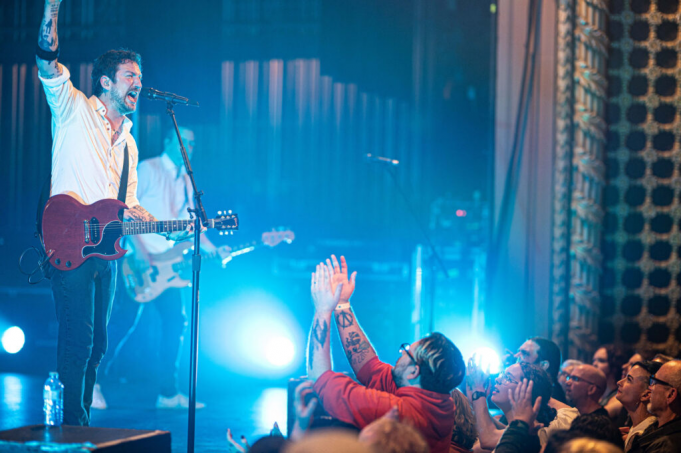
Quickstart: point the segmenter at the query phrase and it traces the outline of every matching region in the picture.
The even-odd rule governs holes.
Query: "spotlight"
[[[2,345],[4,349],[7,353],[14,354],[18,352],[23,348],[25,341],[25,336],[23,330],[16,326],[14,326],[7,329],[3,334],[1,340]]]
[[[488,347],[480,347],[474,351],[473,355],[475,362],[482,370],[487,372],[491,374],[499,374],[501,367],[501,361],[499,355],[492,349]]]
[[[265,354],[267,359],[270,364],[276,367],[284,367],[290,364],[295,356],[295,352],[293,343],[289,338],[281,336],[270,338],[265,347]]]

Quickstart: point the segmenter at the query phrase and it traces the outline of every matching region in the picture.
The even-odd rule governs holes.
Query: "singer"
[[[131,207],[124,212],[124,218],[146,221],[156,220],[139,203],[136,195],[138,152],[136,143],[130,132],[133,123],[125,116],[135,111],[142,86],[142,71],[141,58],[137,53],[127,50],[110,50],[95,60],[92,73],[94,95],[88,98],[73,86],[68,69],[57,61],[59,54],[57,22],[61,0],[45,0],[44,13],[40,28],[36,57],[38,71],[52,115],[53,137],[51,180],[51,195],[66,194],[87,205],[106,198],[119,199]],[[57,370],[64,385],[64,425],[89,425],[93,391],[99,365],[107,349],[107,326],[113,300],[117,270],[115,261],[106,261],[95,258],[74,270],[56,271],[51,280],[59,325],[57,355]],[[178,232],[174,238],[181,236],[186,232]]]

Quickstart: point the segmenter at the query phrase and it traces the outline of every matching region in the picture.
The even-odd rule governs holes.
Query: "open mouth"
[[[127,94],[126,98],[130,101],[134,103],[136,103],[139,95],[139,91],[132,91]]]

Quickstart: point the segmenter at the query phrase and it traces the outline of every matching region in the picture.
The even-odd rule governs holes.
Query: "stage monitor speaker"
[[[92,443],[96,448],[88,448],[89,451],[100,453],[144,453],[148,452],[161,453],[171,453],[171,433],[166,431],[157,431],[73,426],[49,427],[42,425],[33,425],[0,432],[0,451],[17,452],[33,452],[44,451],[37,443],[63,444],[63,448],[58,451],[65,452],[73,451],[82,452],[85,443]],[[66,445],[73,445],[74,449],[69,449]]]

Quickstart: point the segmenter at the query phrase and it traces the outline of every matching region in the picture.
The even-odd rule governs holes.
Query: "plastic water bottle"
[[[50,426],[61,426],[63,418],[63,396],[64,386],[60,381],[57,372],[50,372],[49,378],[45,381],[43,394],[44,398],[44,403],[45,425]]]

